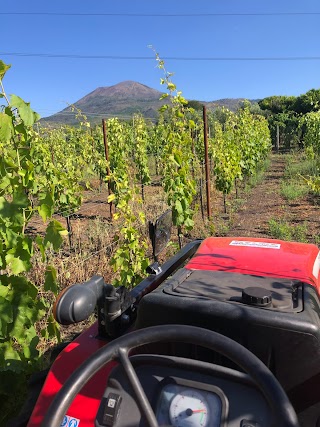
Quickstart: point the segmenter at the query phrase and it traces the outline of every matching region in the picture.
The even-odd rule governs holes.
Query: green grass
[[[297,200],[306,196],[309,192],[309,188],[305,185],[295,181],[294,180],[290,181],[283,180],[281,184],[281,188],[280,192],[281,194],[286,200],[291,201]]]
[[[287,160],[284,174],[284,178],[287,180],[296,179],[301,180],[300,175],[307,176],[312,175],[318,175],[319,167],[319,162],[315,159],[309,159],[305,158],[301,153],[300,156],[294,155],[290,155]]]
[[[285,169],[281,186],[281,194],[286,200],[291,201],[297,200],[304,197],[312,192],[311,186],[307,184],[303,177],[318,176],[320,164],[317,158],[314,159],[308,158],[305,152],[300,152],[296,153],[293,153],[287,156]]]
[[[269,169],[271,161],[270,158],[268,158],[261,162],[260,162],[254,174],[248,177],[246,182],[245,185],[245,193],[249,192],[263,181],[265,177],[265,172]]]
[[[307,226],[305,223],[301,225],[292,225],[286,221],[282,220],[278,221],[274,219],[271,219],[268,224],[269,228],[269,234],[274,238],[287,241],[292,241],[308,243],[307,234]]]

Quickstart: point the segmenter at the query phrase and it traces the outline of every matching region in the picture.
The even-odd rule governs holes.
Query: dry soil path
[[[301,224],[307,231],[307,235],[308,241],[318,243],[317,239],[320,233],[319,220],[319,206],[312,197],[308,196],[302,198],[297,201],[289,202],[281,196],[281,186],[284,174],[286,162],[286,154],[272,154],[270,168],[266,171],[264,180],[253,189],[242,206],[233,217],[232,225],[228,233],[229,236],[233,236],[270,237],[269,226],[270,219],[280,220],[288,222],[294,227]]]

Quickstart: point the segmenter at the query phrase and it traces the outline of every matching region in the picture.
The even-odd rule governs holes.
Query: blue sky
[[[254,99],[274,95],[299,95],[313,88],[320,88],[320,60],[287,60],[299,57],[320,57],[320,0],[270,0],[266,1],[248,0],[174,0],[170,1],[132,0],[102,1],[96,2],[85,0],[57,0],[53,2],[16,0],[1,0],[0,18],[1,25],[0,59],[12,65],[3,82],[7,93],[14,93],[31,103],[32,107],[44,117],[59,111],[100,86],[110,86],[125,80],[133,80],[159,90],[163,89],[160,84],[161,73],[156,67],[153,53],[147,46],[152,44],[162,57],[181,58],[194,58],[189,60],[166,59],[166,68],[175,73],[173,80],[186,98],[210,101],[222,98],[234,98],[239,97]],[[122,59],[72,58],[67,55],[86,56],[150,57],[150,59]],[[279,60],[221,60],[221,58],[283,58]],[[15,53],[30,54],[66,55],[66,57],[19,56]],[[219,60],[195,60],[198,58],[220,58]],[[140,15],[168,15],[166,16],[135,16]]]

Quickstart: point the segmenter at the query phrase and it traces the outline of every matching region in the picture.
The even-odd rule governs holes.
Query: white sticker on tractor
[[[275,243],[263,242],[243,241],[231,241],[230,245],[233,246],[237,246],[254,247],[259,248],[276,249],[280,249],[281,245],[282,244]]]
[[[80,420],[69,416],[67,415],[65,415],[60,427],[78,427],[80,423]]]

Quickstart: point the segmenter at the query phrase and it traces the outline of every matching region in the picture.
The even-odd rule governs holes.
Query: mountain
[[[99,87],[73,104],[73,106],[87,116],[88,120],[95,123],[100,123],[102,118],[117,117],[125,119],[130,119],[134,113],[141,113],[144,117],[153,119],[157,117],[159,108],[168,101],[159,99],[163,93],[140,83],[132,81],[125,81],[113,86],[105,87]],[[73,125],[79,122],[75,117],[75,113],[71,111],[71,107],[68,107],[63,110],[51,116],[41,119],[41,123],[62,124],[68,124]],[[239,107],[243,99],[222,99],[217,101],[207,102],[200,102],[208,107],[206,108],[213,109],[223,106],[234,111]]]
[[[140,112],[144,117],[153,118],[157,117],[158,109],[163,105],[165,101],[158,101],[162,93],[159,91],[134,81],[125,81],[113,86],[107,87],[99,87],[73,104],[78,109],[84,113],[90,121],[96,122],[100,122],[102,118],[107,118],[111,116],[127,119],[131,118],[134,113]],[[71,113],[71,107],[68,107],[63,110],[51,116],[41,119],[45,122],[72,124],[76,124],[75,113]]]

